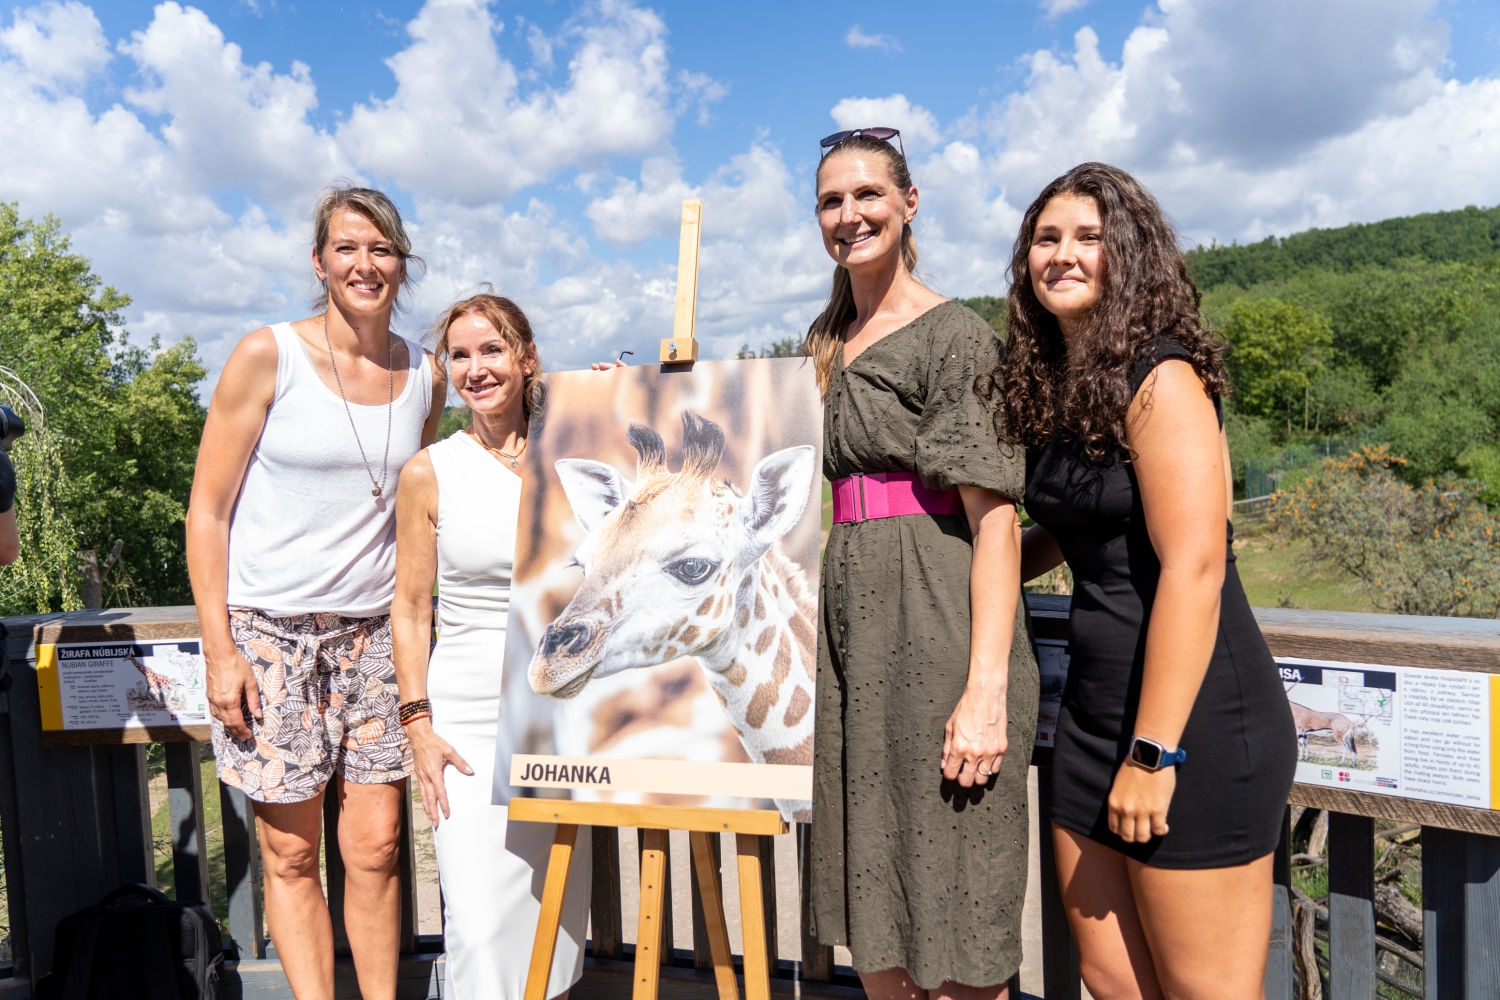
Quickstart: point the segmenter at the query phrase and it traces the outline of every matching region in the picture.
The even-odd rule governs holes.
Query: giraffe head
[[[746,493],[714,475],[724,449],[725,437],[718,425],[693,413],[683,414],[683,463],[679,472],[668,470],[662,437],[649,428],[632,423],[627,437],[639,456],[634,484],[608,463],[568,458],[555,464],[567,498],[587,536],[574,554],[585,579],[561,615],[545,630],[529,668],[529,682],[536,692],[565,698],[577,694],[592,677],[663,663],[682,656],[699,656],[710,669],[724,669],[738,633],[744,626],[739,610],[753,602],[758,562],[803,515],[815,473],[815,450],[809,446],[795,446],[767,456],[756,466]]]

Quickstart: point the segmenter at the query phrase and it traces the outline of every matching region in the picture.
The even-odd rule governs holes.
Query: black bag
[[[219,928],[209,908],[201,903],[176,902],[150,886],[135,884],[115,889],[96,906],[76,912],[61,920],[56,927],[53,974],[47,977],[43,1000],[219,1000],[223,945]]]

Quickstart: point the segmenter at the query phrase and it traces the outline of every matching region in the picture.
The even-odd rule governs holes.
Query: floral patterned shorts
[[[388,616],[348,618],[326,612],[274,618],[252,610],[230,611],[232,637],[257,676],[263,716],[259,723],[246,711],[254,738],[242,741],[227,733],[217,717],[211,722],[219,779],[259,802],[292,804],[314,798],[336,770],[348,781],[364,785],[399,781],[413,772],[412,751],[397,717],[399,699],[392,658],[392,640]]]

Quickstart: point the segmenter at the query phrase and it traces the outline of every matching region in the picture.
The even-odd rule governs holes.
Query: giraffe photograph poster
[[[547,374],[545,404],[532,423],[526,454],[506,643],[494,796],[497,805],[519,795],[728,808],[778,808],[789,821],[810,818],[818,575],[822,524],[821,477],[822,404],[809,358],[701,362],[673,370],[656,365]]]

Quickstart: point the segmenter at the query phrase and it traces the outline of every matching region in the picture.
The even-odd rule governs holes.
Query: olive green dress
[[[1020,607],[1010,659],[1007,706],[1009,752],[989,787],[964,790],[940,771],[945,726],[964,689],[969,669],[971,536],[964,516],[921,514],[834,525],[827,544],[821,579],[812,841],[812,905],[816,932],[822,943],[847,945],[859,972],[904,967],[920,988],[933,989],[948,980],[979,987],[1004,983],[1019,967],[1028,854],[1027,776],[1036,720],[1039,677]],[[995,365],[998,341],[990,326],[959,302],[947,301],[879,341],[832,375],[825,399],[824,472],[831,481],[859,472],[916,472],[930,489],[977,485],[1019,501],[1024,489],[1025,452],[997,443],[989,405],[974,393],[975,377]]]

